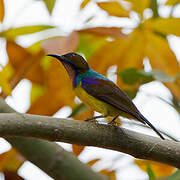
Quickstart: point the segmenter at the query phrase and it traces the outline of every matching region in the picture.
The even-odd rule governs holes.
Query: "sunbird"
[[[90,120],[99,118],[103,118],[108,116],[113,117],[112,122],[114,122],[118,116],[127,117],[125,118],[133,119],[137,120],[144,124],[148,124],[157,134],[161,139],[165,139],[158,131],[140,112],[136,107],[132,101],[125,92],[122,91],[116,84],[97,72],[91,69],[88,64],[86,60],[80,55],[76,53],[71,52],[63,55],[52,54],[48,54],[48,56],[51,56],[57,59],[62,63],[66,70],[72,82],[72,86],[74,90],[76,95],[81,99],[83,103],[90,107],[92,109],[102,114],[101,116],[96,116],[91,118],[87,118],[87,120]]]

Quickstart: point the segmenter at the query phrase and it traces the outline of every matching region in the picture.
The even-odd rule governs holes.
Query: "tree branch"
[[[110,125],[106,125],[93,123],[89,123],[81,121],[74,120],[70,120],[55,118],[43,116],[15,113],[4,114],[0,114],[0,136],[6,137],[7,136],[20,136],[29,137],[40,138],[52,141],[58,141],[81,145],[92,146],[100,147],[114,150],[126,153],[140,159],[146,159],[156,161],[170,165],[180,168],[180,143],[172,141],[166,140],[135,132],[122,128],[117,127]]]
[[[28,160],[30,161],[41,169],[50,176],[56,180],[73,180],[76,178],[79,180],[85,180],[83,179],[90,180],[94,179],[101,180],[106,180],[109,179],[91,170],[91,168],[87,166],[88,165],[82,163],[71,153],[67,152],[62,148],[60,146],[53,142],[49,142],[49,141],[32,138],[16,137],[6,137],[5,139],[15,148]],[[21,114],[17,113],[9,106],[8,106],[2,98],[0,98],[0,112],[2,112],[2,114],[0,113],[1,118],[3,118],[0,124],[0,129],[7,128],[6,123],[6,119],[5,115],[13,117],[13,116],[18,117],[18,120],[23,119],[26,123],[26,121]],[[22,127],[21,124],[16,124],[16,129],[17,133]],[[13,128],[11,126],[11,128],[9,130]]]

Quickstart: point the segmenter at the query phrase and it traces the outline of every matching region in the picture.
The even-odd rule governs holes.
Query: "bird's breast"
[[[114,116],[115,115],[119,114],[119,111],[115,108],[108,104],[102,101],[101,101],[90,95],[82,88],[81,83],[74,89],[76,94],[79,98],[80,100],[81,98],[82,102],[88,106],[95,111],[96,111],[104,115]]]

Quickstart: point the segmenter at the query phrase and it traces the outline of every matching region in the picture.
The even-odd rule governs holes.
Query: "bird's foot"
[[[119,126],[119,123],[115,121],[118,117],[119,115],[115,116],[108,124],[110,125]]]

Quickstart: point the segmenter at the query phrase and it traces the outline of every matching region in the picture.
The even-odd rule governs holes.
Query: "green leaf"
[[[47,8],[49,13],[51,14],[53,10],[56,0],[43,0]]]
[[[153,76],[152,75],[147,73],[143,71],[138,71],[137,69],[133,68],[128,68],[130,69],[126,69],[119,72],[118,74],[121,78],[124,83],[130,85],[132,85],[138,82],[140,82],[142,84],[150,82],[154,80]]]
[[[149,164],[147,164],[147,171],[149,178],[149,180],[156,180],[156,178]]]
[[[86,33],[81,33],[80,31],[79,36],[79,43],[76,49],[76,52],[84,54],[87,60],[91,58],[93,56],[94,52],[95,52],[107,42],[106,39],[106,37],[102,37],[93,35]]]
[[[0,37],[4,37],[8,39],[14,39],[18,36],[20,36],[34,33],[49,29],[54,28],[54,26],[46,25],[36,25],[32,26],[24,26],[15,28],[11,28],[5,31],[3,31],[0,33]]]

